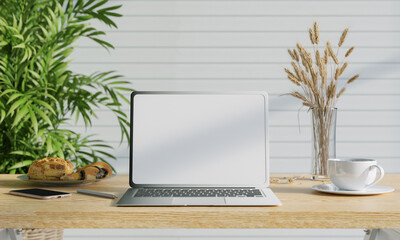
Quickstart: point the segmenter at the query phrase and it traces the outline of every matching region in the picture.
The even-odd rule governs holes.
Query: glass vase
[[[314,180],[328,180],[327,171],[327,160],[330,158],[336,158],[336,130],[337,108],[311,108],[312,120],[312,161],[311,178]]]

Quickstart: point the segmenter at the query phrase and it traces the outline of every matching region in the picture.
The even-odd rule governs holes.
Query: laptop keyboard
[[[251,188],[252,189],[240,188],[214,188],[210,189],[206,188],[139,188],[134,197],[263,197],[263,196],[259,189],[255,189]]]

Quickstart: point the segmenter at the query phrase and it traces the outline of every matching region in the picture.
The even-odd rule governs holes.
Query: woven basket
[[[63,229],[23,229],[22,232],[22,236],[23,240],[62,240],[63,238]]]

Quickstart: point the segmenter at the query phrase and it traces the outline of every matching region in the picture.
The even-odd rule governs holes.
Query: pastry
[[[60,180],[60,177],[66,175],[73,173],[74,165],[70,161],[59,158],[48,157],[35,161],[30,165],[27,176],[28,175],[29,179],[44,180]]]
[[[74,173],[69,174],[61,177],[61,180],[67,181],[70,180],[89,180],[102,179],[108,177],[112,174],[112,170],[111,166],[104,162],[95,162],[97,163],[90,164],[84,167],[80,168]]]

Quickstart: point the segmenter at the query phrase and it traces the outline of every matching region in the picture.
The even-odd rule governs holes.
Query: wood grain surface
[[[312,190],[310,186],[324,183],[317,181],[312,181],[304,178],[296,179],[293,184],[283,180],[279,183],[271,184],[271,188],[282,202],[284,206],[276,207],[116,207],[117,199],[113,200],[75,193],[77,188],[112,193],[122,197],[128,186],[128,175],[121,175],[94,184],[76,187],[52,187],[36,185],[15,178],[19,175],[0,175],[0,228],[400,228],[400,174],[394,175],[386,175],[379,185],[391,186],[397,189],[393,193],[371,196],[343,196],[320,193]],[[37,187],[68,192],[72,193],[72,197],[50,200],[40,200],[7,194],[10,190],[28,188]],[[272,178],[293,177],[293,175],[273,175]]]

